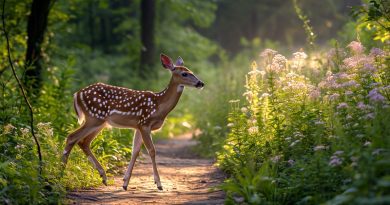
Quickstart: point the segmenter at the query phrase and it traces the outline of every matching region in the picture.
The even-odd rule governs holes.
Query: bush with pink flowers
[[[267,49],[260,55],[262,60],[253,62],[247,75],[244,96],[247,101],[232,100],[229,116],[230,131],[222,149],[218,154],[218,163],[222,169],[229,173],[230,177],[222,187],[227,191],[230,202],[240,199],[251,204],[377,204],[390,203],[390,93],[389,50],[376,48],[368,50],[358,41],[353,41],[344,49],[333,49],[324,57],[318,56],[309,56],[303,52],[295,52],[290,60],[273,50]]]

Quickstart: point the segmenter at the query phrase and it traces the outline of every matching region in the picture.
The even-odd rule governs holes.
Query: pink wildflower
[[[27,135],[30,131],[30,129],[28,128],[20,128],[20,130],[22,134],[23,135]]]
[[[333,77],[335,76],[328,76],[325,81],[321,81],[318,86],[321,88],[330,88],[330,89],[334,88],[338,88],[340,85],[337,83],[335,78]]]
[[[375,88],[369,92],[368,96],[371,102],[377,103],[381,103],[386,99],[379,93],[377,88]]]
[[[309,94],[309,97],[313,100],[318,99],[321,95],[321,93],[319,89],[318,88],[314,88],[316,89],[311,90]]]
[[[293,166],[295,163],[295,161],[291,159],[290,159],[287,161],[290,166]]]
[[[313,148],[314,151],[318,151],[326,149],[326,146],[323,145],[319,145]]]
[[[354,93],[351,91],[347,90],[346,92],[345,90],[345,95],[348,95],[346,96],[351,95]]]
[[[338,99],[340,96],[338,93],[335,93],[331,95],[330,94],[329,99],[330,101],[334,101]]]
[[[250,134],[254,134],[258,133],[258,127],[256,126],[252,126],[254,127],[250,127],[248,130],[248,131]]]
[[[277,155],[273,157],[272,156],[270,160],[274,163],[276,163],[280,161],[281,157],[281,155]]]
[[[253,99],[253,95],[254,95],[252,91],[248,91],[246,92],[242,95],[246,97],[248,101],[251,101]]]
[[[261,96],[261,98],[266,98],[270,96],[270,94],[268,93],[263,93]]]
[[[369,113],[364,117],[367,119],[374,119],[375,118],[375,114],[373,113]]]
[[[342,164],[342,160],[337,156],[333,155],[332,157],[331,155],[331,158],[328,164],[333,167],[334,167],[338,166]]]
[[[300,142],[300,140],[296,140],[290,144],[290,147],[294,147],[296,144]]]
[[[272,49],[267,48],[267,49],[264,50],[260,55],[260,57],[267,58],[273,58],[278,52]]]
[[[348,104],[344,102],[340,103],[337,107],[337,109],[343,109],[348,108]]]
[[[359,109],[363,110],[367,109],[367,105],[366,105],[362,102],[358,102],[357,107]]]
[[[295,79],[293,78],[297,78],[300,76],[298,75],[297,74],[293,72],[290,72],[286,74],[286,78]]]
[[[368,55],[376,57],[385,56],[385,52],[382,50],[378,48],[373,48],[370,50],[370,54]]]
[[[364,64],[368,64],[373,62],[373,58],[372,57],[368,57],[364,55],[359,55],[361,56],[354,56],[347,58],[344,59],[343,62],[346,67],[346,68],[350,69],[360,67],[364,65]]]
[[[355,54],[361,54],[363,53],[365,49],[361,43],[356,41],[353,41],[346,47],[350,48],[351,51]]]
[[[303,60],[307,58],[308,57],[306,53],[304,52],[296,52],[292,54],[294,59],[299,60]]]
[[[363,71],[370,73],[374,73],[376,70],[376,69],[373,64],[369,63],[365,63],[362,70]]]
[[[278,54],[276,54],[272,60],[272,62],[270,66],[270,71],[277,72],[279,72],[283,70],[286,66],[287,59],[282,55]]]
[[[351,76],[346,73],[342,72],[334,75],[339,79],[346,80],[350,79]]]
[[[351,80],[349,81],[348,81],[344,83],[341,84],[341,87],[356,87],[360,84],[356,83],[356,81],[352,80]]]

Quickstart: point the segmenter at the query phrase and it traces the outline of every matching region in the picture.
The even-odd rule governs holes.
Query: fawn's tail
[[[78,103],[79,102],[78,99],[78,93],[77,91],[74,95],[74,108],[78,118],[78,123],[81,124],[85,121],[85,116]]]

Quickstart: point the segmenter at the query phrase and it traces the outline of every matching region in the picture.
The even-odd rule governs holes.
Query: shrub
[[[390,174],[384,167],[388,166],[389,148],[389,132],[390,126],[387,122],[390,115],[390,90],[388,51],[374,48],[367,52],[360,42],[351,42],[348,46],[349,52],[339,49],[333,49],[328,53],[327,58],[309,57],[303,52],[295,52],[290,60],[273,50],[267,49],[261,54],[263,58],[262,65],[263,69],[259,70],[256,62],[252,63],[251,70],[246,76],[245,95],[246,101],[242,103],[238,100],[230,101],[231,109],[228,119],[229,132],[222,151],[217,154],[219,166],[230,175],[230,179],[221,187],[228,192],[228,201],[233,202],[242,199],[247,203],[254,204],[317,204],[321,203],[342,204],[386,203],[389,199],[388,179]],[[267,183],[261,180],[266,179]]]

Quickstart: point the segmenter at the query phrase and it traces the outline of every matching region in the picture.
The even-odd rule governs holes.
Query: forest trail
[[[172,139],[160,140],[155,143],[156,149],[158,153],[156,159],[163,188],[160,192],[154,183],[151,161],[146,152],[141,152],[141,156],[137,159],[127,191],[122,190],[123,180],[123,175],[118,176],[114,176],[114,184],[107,186],[103,185],[97,188],[85,190],[79,190],[68,193],[67,197],[72,204],[142,204],[146,203],[155,204],[223,204],[224,200],[224,192],[214,187],[222,182],[224,178],[224,174],[213,165],[213,160],[200,158],[191,152],[191,148],[196,145],[196,141],[191,139],[191,134],[186,134]],[[127,167],[124,167],[124,172]]]

